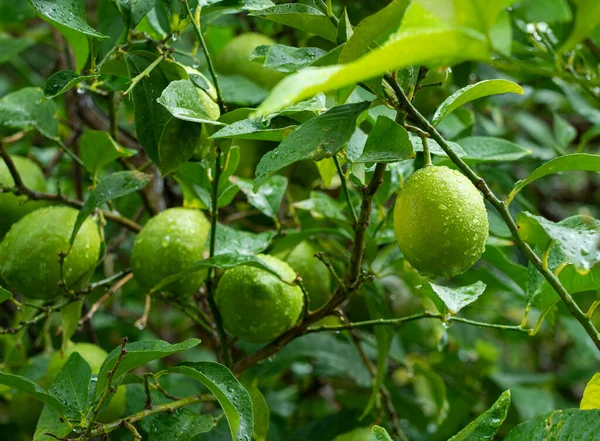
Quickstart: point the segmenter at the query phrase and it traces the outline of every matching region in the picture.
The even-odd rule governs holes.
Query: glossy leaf
[[[524,94],[522,87],[512,81],[500,79],[486,80],[467,86],[460,89],[447,98],[438,108],[435,113],[432,120],[433,125],[439,124],[442,119],[458,108],[465,104],[480,98],[498,94],[511,93]]]
[[[260,188],[255,193],[253,190],[252,181],[240,178],[232,178],[233,181],[247,197],[250,204],[262,213],[278,222],[279,215],[279,211],[288,183],[288,179],[282,176],[276,175],[270,178],[262,184]]]
[[[393,441],[391,437],[384,428],[383,428],[379,426],[373,426],[372,431],[372,435],[370,441]]]
[[[151,293],[157,292],[165,286],[189,274],[201,269],[209,268],[230,269],[242,265],[252,266],[269,272],[279,277],[277,271],[273,269],[257,257],[252,255],[246,255],[234,253],[227,254],[223,254],[199,261],[185,270],[172,276],[168,277],[152,288]]]
[[[44,96],[42,89],[31,87],[21,89],[15,92],[6,95],[0,99],[0,127],[4,127],[19,130],[36,130],[49,139],[57,139],[58,135],[57,107],[52,101],[40,103]]]
[[[309,211],[315,219],[331,219],[341,221],[347,221],[347,219],[343,212],[345,208],[345,204],[339,202],[333,199],[325,193],[312,191],[310,194],[310,198],[305,200],[294,203],[293,206],[298,209]]]
[[[583,410],[600,409],[600,373],[596,373],[592,378],[587,384],[585,389],[583,395],[580,405],[580,409]]]
[[[133,28],[154,8],[156,0],[116,0],[116,4],[121,14],[125,17],[126,21],[130,28]]]
[[[200,339],[191,338],[177,344],[170,344],[164,341],[156,340],[139,341],[127,344],[126,348],[127,352],[114,374],[113,379],[113,384],[118,384],[120,378],[127,373],[152,361],[160,359],[193,348],[200,344]],[[114,367],[120,355],[121,347],[118,347],[111,351],[101,366],[98,376],[94,396],[97,397],[104,391],[107,385],[107,375]]]
[[[44,406],[37,424],[34,436],[33,437],[33,441],[56,441],[56,438],[45,434],[49,433],[59,437],[65,437],[71,434],[72,431],[70,425],[65,422],[64,421],[56,410],[49,406]]]
[[[373,162],[380,162],[385,163],[396,162],[414,158],[416,155],[406,130],[393,120],[381,114],[377,119],[375,126],[369,135],[360,157],[352,161],[358,163]]]
[[[561,172],[578,170],[587,171],[600,172],[600,155],[596,155],[580,153],[575,153],[558,157],[547,162],[533,171],[526,179],[517,182],[507,198],[507,203],[511,202],[519,191],[527,185],[539,179],[552,174]]]
[[[221,75],[219,75],[219,82],[222,92],[223,99],[226,103],[234,104],[240,106],[255,106],[262,102],[268,94],[269,92],[254,82],[252,80],[240,75]]]
[[[253,439],[257,441],[266,441],[269,432],[270,422],[270,410],[264,396],[258,387],[251,385],[249,386],[245,385],[245,387],[250,396],[252,403],[254,422],[253,435]]]
[[[216,255],[227,254],[239,254],[254,255],[259,254],[268,248],[276,233],[275,231],[267,231],[260,233],[254,233],[235,229],[225,225],[219,225],[217,229],[216,238]]]
[[[214,120],[210,115],[213,111],[211,110],[209,101],[210,97],[203,91],[194,86],[192,82],[188,80],[172,81],[162,92],[161,96],[156,101],[165,107],[175,118],[198,123],[205,123],[213,125],[222,125],[222,123]],[[213,108],[215,103],[212,103]]]
[[[256,48],[250,59],[253,60],[263,60],[263,64],[266,68],[276,70],[282,72],[295,72],[302,68],[311,64],[326,54],[325,50],[314,47],[305,47],[299,48],[278,44],[262,46]]]
[[[493,440],[498,430],[506,418],[511,402],[511,395],[510,390],[506,390],[487,411],[482,414],[456,435],[452,437],[449,441],[472,441]],[[524,439],[519,441],[526,441]]]
[[[471,285],[453,288],[434,284],[429,281],[429,284],[434,293],[442,300],[447,307],[450,313],[454,314],[458,313],[461,309],[477,300],[482,295],[486,288],[486,286],[483,282],[479,281]]]
[[[566,409],[568,410],[559,410],[538,416],[532,420],[521,424],[511,431],[505,439],[505,441],[568,441],[577,439],[586,440],[592,440],[596,438],[600,428],[600,410],[596,409],[592,410]]]
[[[80,158],[88,171],[94,176],[101,170],[117,159],[130,157],[136,154],[136,150],[126,148],[117,143],[108,132],[92,130],[86,128],[79,141],[80,151]]]
[[[245,119],[233,123],[219,130],[210,137],[213,139],[245,139],[271,141],[281,141],[298,127],[295,125],[289,125],[279,128],[271,128],[270,124],[259,119]]]
[[[43,100],[51,99],[63,94],[74,87],[81,82],[89,80],[97,77],[97,75],[80,75],[71,70],[61,70],[52,75],[46,82],[44,89],[44,96]]]
[[[251,397],[244,387],[226,367],[217,363],[211,362],[200,362],[196,363],[183,363],[168,370],[169,371],[189,376],[199,381],[207,387],[216,397],[224,411],[227,418],[233,439],[237,441],[248,441],[252,438],[254,421]]]
[[[311,6],[300,4],[287,3],[278,5],[253,12],[249,15],[272,21],[304,31],[320,36],[332,42],[336,41],[337,30],[329,18],[319,10]]]
[[[79,321],[81,318],[81,313],[83,304],[83,300],[76,300],[78,301],[71,302],[64,306],[61,310],[62,341],[62,351],[66,350],[71,338],[77,329]]]
[[[174,117],[169,120],[165,126],[158,145],[158,167],[163,175],[167,175],[175,171],[189,160],[197,149],[201,144],[202,136],[202,125],[184,120],[178,119]]]
[[[92,190],[78,214],[69,243],[73,244],[79,230],[88,216],[97,208],[110,201],[127,195],[143,188],[150,182],[151,176],[137,171],[124,171],[114,173],[108,176]]]
[[[347,63],[354,60],[368,51],[369,47],[380,37],[393,28],[398,28],[409,2],[408,0],[395,0],[374,14],[363,19],[356,27],[353,34],[348,40],[342,49],[339,58],[339,64]]]
[[[48,19],[51,23],[60,25],[78,32],[83,35],[99,39],[104,39],[109,37],[100,33],[90,26],[87,22],[84,0],[28,0],[30,4],[39,14]]]
[[[298,161],[306,159],[319,160],[336,154],[350,138],[355,131],[357,120],[361,113],[369,107],[369,102],[356,103],[337,107],[304,123],[293,132],[274,150],[263,156],[256,169],[256,179],[254,183],[254,189],[259,188],[271,176],[281,169]]]
[[[74,352],[68,359],[58,373],[50,389],[50,393],[60,401],[63,407],[65,418],[76,420],[81,420],[84,416],[88,409],[89,403],[89,387],[91,382],[92,374],[90,366],[82,357],[79,353]]]
[[[445,152],[434,139],[428,139],[428,146],[431,154],[435,155],[444,156],[448,157]],[[414,152],[422,152],[423,150],[422,139],[417,135],[413,133],[409,132],[409,138],[413,146]],[[458,143],[452,142],[448,142],[448,143],[453,151],[459,156],[462,157],[466,156],[466,153]]]
[[[62,415],[63,413],[63,408],[61,402],[52,395],[47,392],[36,383],[25,377],[6,373],[0,371],[0,384],[8,386],[9,388],[13,388],[33,396],[37,399],[43,402],[54,409]]]
[[[564,52],[572,49],[585,38],[591,34],[594,29],[600,22],[600,3],[593,0],[573,0],[573,2],[576,6],[574,17],[574,26],[568,38],[559,49],[559,52]]]
[[[531,154],[531,151],[514,143],[501,138],[476,136],[459,139],[457,142],[466,154],[461,158],[468,163],[492,163],[518,160],[526,156]]]
[[[201,415],[184,408],[171,412],[159,414],[152,422],[148,438],[149,441],[171,441],[175,433],[177,439],[181,441],[188,441],[200,433],[206,433],[211,431],[216,424],[216,420],[209,415]]]
[[[11,292],[5,289],[1,286],[0,287],[0,303],[2,303],[13,298],[13,296]]]
[[[544,251],[551,241],[558,247],[568,260],[575,265],[577,269],[587,272],[595,265],[600,262],[600,249],[596,248],[600,240],[600,222],[588,216],[573,216],[557,223],[548,220],[543,217],[533,215],[527,212],[521,212],[517,217],[517,224],[519,228],[519,235],[527,242],[538,246]]]

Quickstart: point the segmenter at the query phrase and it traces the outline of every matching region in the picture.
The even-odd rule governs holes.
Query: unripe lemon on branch
[[[40,209],[30,213],[13,225],[0,246],[0,276],[25,297],[49,301],[64,293],[64,289],[59,284],[61,280],[61,268],[59,254],[66,254],[62,270],[64,280],[69,289],[76,289],[85,284],[93,272],[100,257],[102,242],[97,224],[89,218],[82,225],[71,248],[69,242],[78,213],[74,208],[61,206],[54,206]]]
[[[134,277],[142,289],[148,291],[164,279],[168,277],[179,273],[204,258],[203,253],[210,228],[210,224],[202,212],[194,209],[178,208],[171,208],[153,217],[138,235],[133,248],[131,261]],[[200,270],[185,276],[167,285],[165,289],[173,294],[180,295],[193,294],[200,286],[206,277],[208,271]]]
[[[299,286],[292,285],[297,277],[295,271],[286,263],[275,257],[267,255],[257,255],[260,259],[278,273],[282,279],[265,270],[248,266],[239,266],[226,271],[219,282],[215,298],[222,320],[225,329],[232,335],[253,343],[266,343],[273,340],[292,327],[297,322],[303,308],[304,300],[303,293]]]
[[[408,262],[420,272],[431,277],[451,278],[470,269],[484,252],[489,228],[487,214],[482,195],[472,183],[461,173],[448,167],[426,166],[416,172],[409,178],[397,197],[394,210],[394,228],[399,247]]]
[[[2,193],[0,196],[0,241],[13,224],[27,214],[43,206],[46,202],[38,201],[28,201],[27,196],[18,196],[11,193]],[[31,190],[40,191],[45,191],[46,188],[44,175],[41,169],[34,162],[27,158],[16,156],[11,156],[13,162],[25,186]],[[5,162],[0,159],[0,184],[7,187],[12,187],[15,183]]]

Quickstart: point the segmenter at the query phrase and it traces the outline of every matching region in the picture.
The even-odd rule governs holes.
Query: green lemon
[[[466,271],[474,265],[484,251],[489,229],[487,214],[482,195],[470,181],[458,171],[445,167],[428,166],[415,172],[408,180],[396,199],[394,211],[394,221],[395,233],[400,249],[410,264],[423,274],[434,277],[450,278]]]
[[[284,260],[301,276],[303,284],[310,297],[310,306],[311,310],[316,310],[325,304],[331,297],[331,275],[327,267],[319,260],[314,256],[318,251],[309,241],[303,241],[290,251],[282,253],[278,256]]]
[[[231,40],[219,54],[215,61],[217,70],[225,74],[236,74],[241,75],[249,79],[267,89],[274,87],[285,75],[281,72],[265,68],[261,62],[253,61],[249,59],[256,47],[263,45],[273,45],[277,43],[267,36],[257,33],[244,33]]]
[[[44,382],[48,387],[52,384],[56,376],[72,354],[76,352],[89,364],[93,375],[98,375],[101,367],[108,354],[105,350],[100,347],[90,343],[76,343],[65,350],[64,355],[59,352],[55,353],[51,358],[49,363]],[[119,387],[108,404],[103,409],[99,415],[98,421],[106,423],[114,421],[122,416],[125,411],[126,397],[126,391],[125,387]]]
[[[303,308],[303,292],[298,286],[289,285],[296,279],[296,273],[288,264],[275,257],[266,255],[258,255],[260,259],[276,271],[287,283],[285,283],[276,276],[262,269],[248,266],[239,266],[225,272],[219,283],[215,299],[220,312],[224,327],[232,335],[254,343],[266,343],[273,340],[293,326],[298,319]]]
[[[41,201],[31,201],[27,202],[27,196],[19,196],[9,193],[0,194],[0,241],[13,224],[27,214],[37,209],[42,207],[45,203]],[[38,191],[45,191],[46,189],[44,174],[37,164],[27,158],[16,156],[11,157],[24,184],[27,188]],[[0,160],[0,184],[4,186],[11,187],[14,185],[14,181],[4,161]]]
[[[76,289],[85,283],[93,272],[99,259],[102,243],[97,224],[89,218],[82,225],[70,251],[69,242],[78,213],[75,209],[69,207],[55,206],[40,209],[26,215],[11,228],[0,246],[0,277],[26,297],[50,301],[65,292],[59,285],[61,278],[59,252],[68,253],[63,266],[64,279],[70,289]]]
[[[179,273],[195,263],[204,259],[203,253],[210,228],[210,224],[202,212],[198,210],[182,208],[171,208],[150,219],[138,236],[133,247],[131,263],[134,275],[141,288],[148,291],[161,281],[169,276]],[[201,270],[186,276],[169,284],[165,289],[176,295],[182,295],[193,294],[200,286],[207,276],[207,270]]]

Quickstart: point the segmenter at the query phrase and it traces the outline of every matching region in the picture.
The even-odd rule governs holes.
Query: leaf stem
[[[346,178],[344,174],[338,159],[337,154],[333,156],[333,160],[335,164],[339,177],[340,177],[342,189],[348,206],[352,220],[354,226],[356,226],[358,220],[354,205],[352,203],[351,196],[347,184]]]
[[[223,98],[219,83],[217,74],[215,69],[204,38],[200,26],[199,13],[198,16],[193,14],[190,8],[188,0],[182,0],[186,7],[188,15],[206,58],[209,71],[213,80],[217,95],[217,103],[219,106],[222,114],[226,113],[227,111]],[[202,7],[198,4],[197,11]]]
[[[519,234],[518,227],[509,211],[508,206],[493,193],[484,179],[478,176],[452,149],[446,141],[436,129],[413,105],[396,82],[391,80],[392,87],[400,101],[400,105],[440,146],[452,161],[483,194],[485,198],[498,212],[508,227],[518,247],[532,263],[553,288],[565,304],[571,315],[579,321],[596,346],[600,351],[600,334],[596,329],[591,321],[583,312],[568,292],[563,286],[557,276],[549,270],[544,268],[543,262],[540,258],[527,243],[523,241]]]

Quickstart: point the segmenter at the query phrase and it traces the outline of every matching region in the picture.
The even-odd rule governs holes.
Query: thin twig
[[[333,160],[340,178],[342,188],[352,220],[354,226],[356,226],[358,220],[355,208],[352,202],[350,193],[347,184],[346,178],[344,174],[338,159],[337,154],[333,156]]]

